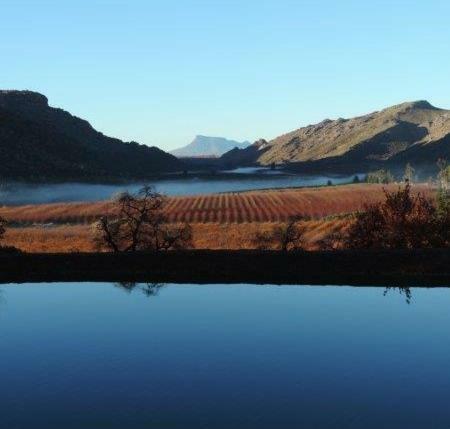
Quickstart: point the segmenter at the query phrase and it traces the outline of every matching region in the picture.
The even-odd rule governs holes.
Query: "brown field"
[[[92,229],[90,225],[61,225],[50,227],[21,227],[8,229],[2,244],[14,246],[26,252],[91,252],[97,250],[92,240]],[[253,241],[256,232],[270,230],[276,223],[240,223],[228,224],[207,223],[203,224],[192,224],[194,247],[198,249],[248,249],[255,248]],[[305,236],[307,249],[312,250],[318,248],[318,242],[333,232],[340,230],[348,224],[348,219],[335,219],[333,220],[314,220],[306,222],[307,230]]]
[[[306,248],[310,250],[317,249],[320,241],[332,234],[345,228],[349,223],[349,217],[344,215],[362,209],[364,204],[379,201],[383,198],[383,186],[378,185],[359,184],[355,185],[309,189],[259,191],[186,197],[174,197],[169,199],[167,213],[172,223],[188,222],[192,225],[194,246],[198,249],[248,249],[256,247],[253,241],[256,233],[271,229],[274,225],[285,221],[292,215],[307,216],[312,219],[304,223],[308,229],[305,236]],[[26,252],[88,252],[96,250],[92,240],[92,223],[102,215],[112,211],[109,202],[81,203],[36,205],[0,208],[0,214],[11,223],[2,244],[15,246]],[[414,190],[432,196],[432,188],[424,186],[416,186]],[[391,185],[388,189],[395,189],[396,185]]]
[[[371,184],[351,185],[332,187],[294,189],[244,192],[169,198],[167,213],[170,222],[175,223],[207,224],[212,223],[224,224],[237,223],[249,223],[282,222],[294,215],[303,215],[314,219],[318,219],[328,216],[353,212],[361,209],[365,203],[371,203],[383,199],[383,186]],[[13,207],[0,207],[0,214],[14,224],[28,225],[37,224],[90,224],[104,214],[110,213],[111,208],[109,202],[99,202],[95,203],[70,203],[37,205]],[[416,186],[415,190],[431,195],[431,188],[424,186]],[[395,189],[396,185],[390,185],[387,189]]]

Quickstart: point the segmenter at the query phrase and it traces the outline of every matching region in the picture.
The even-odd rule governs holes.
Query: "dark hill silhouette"
[[[87,122],[61,109],[50,107],[46,96],[30,91],[4,91],[0,92],[0,173],[3,178],[27,180],[98,180],[121,179],[143,179],[160,173],[180,170],[184,167],[177,158],[155,147],[150,147],[133,142],[126,143],[118,139],[108,137],[97,131]]]

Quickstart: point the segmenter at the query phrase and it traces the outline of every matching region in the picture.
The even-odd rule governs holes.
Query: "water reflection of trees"
[[[383,292],[383,296],[385,296],[391,291],[398,291],[400,295],[403,295],[407,304],[410,304],[412,300],[412,293],[410,287],[406,286],[387,286]]]
[[[128,293],[135,291],[141,291],[145,296],[150,297],[157,296],[162,288],[163,288],[167,285],[163,283],[148,283],[126,282],[118,282],[113,285],[124,290]],[[410,286],[386,286],[383,292],[383,296],[387,296],[391,292],[397,292],[405,298],[405,302],[409,305],[412,301],[412,292]],[[0,303],[2,298],[1,293],[2,292],[0,289]]]
[[[157,296],[162,288],[166,285],[162,283],[148,283],[126,282],[119,282],[114,284],[114,286],[118,287],[130,293],[137,290],[141,291],[144,295],[148,297]]]

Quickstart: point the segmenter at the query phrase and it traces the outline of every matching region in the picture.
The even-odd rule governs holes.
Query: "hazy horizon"
[[[1,87],[5,89],[27,89],[46,94],[51,106],[60,107],[88,121],[98,130],[111,136],[156,146],[169,151],[190,143],[196,135],[217,136],[238,141],[272,138],[302,126],[318,122],[326,118],[351,117],[364,114],[406,101],[425,99],[437,107],[450,108],[450,89],[447,84],[450,67],[450,60],[446,54],[450,33],[447,23],[450,5],[436,0],[426,3],[380,1],[372,4],[350,1],[337,3],[330,0],[317,2],[303,1],[215,1],[188,0],[182,3],[174,1],[83,1],[71,2],[7,0],[2,6],[5,18],[0,29],[0,51],[3,60],[0,75]],[[432,80],[428,72],[432,65],[434,70]]]

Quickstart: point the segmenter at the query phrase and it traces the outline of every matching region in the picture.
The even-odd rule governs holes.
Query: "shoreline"
[[[0,255],[0,283],[95,281],[108,281],[115,282],[126,281],[168,283],[216,283],[231,284],[242,283],[265,284],[349,285],[358,286],[421,286],[425,287],[442,286],[450,287],[450,249],[418,249],[409,250],[333,251],[289,252],[245,250],[195,250],[141,253],[29,253]]]

